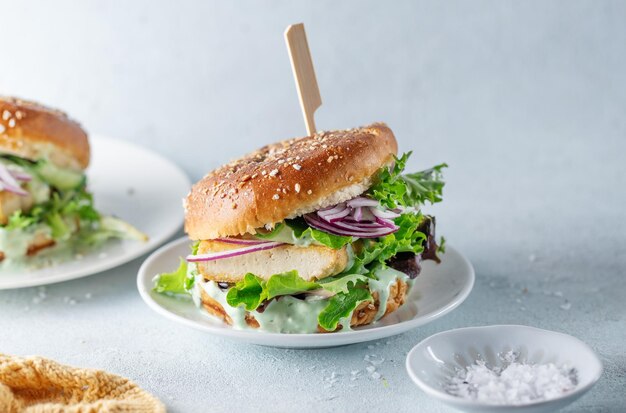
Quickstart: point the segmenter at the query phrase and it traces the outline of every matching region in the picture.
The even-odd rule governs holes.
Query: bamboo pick
[[[316,131],[314,116],[316,109],[320,107],[322,102],[307,41],[303,23],[288,26],[284,34],[290,58],[299,98],[303,114],[308,135],[313,135]]]

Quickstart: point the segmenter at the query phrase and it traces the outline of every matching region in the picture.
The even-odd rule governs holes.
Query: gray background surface
[[[173,412],[226,411],[449,411],[415,388],[404,371],[404,356],[413,345],[433,333],[457,327],[505,323],[525,324],[570,333],[591,345],[604,361],[605,373],[596,388],[566,411],[625,411],[626,378],[626,215],[623,208],[626,201],[626,2],[570,2],[378,2],[372,1],[270,2],[40,1],[18,2],[1,0],[0,5],[0,92],[38,100],[64,109],[91,131],[137,142],[171,158],[196,179],[213,167],[265,143],[305,133],[282,34],[288,23],[305,21],[324,103],[316,115],[319,129],[350,127],[382,119],[394,129],[402,149],[416,151],[409,167],[416,170],[444,160],[450,164],[444,203],[435,209],[442,234],[469,257],[477,270],[477,285],[468,300],[457,311],[427,326],[388,340],[327,350],[301,351],[260,348],[222,341],[162,319],[141,302],[134,284],[141,259],[93,277],[37,289],[0,292],[0,352],[19,354],[38,354],[76,365],[98,367],[129,377],[162,398]],[[366,368],[365,356],[376,354],[386,359],[379,369],[387,383],[364,376],[351,382],[349,372]]]

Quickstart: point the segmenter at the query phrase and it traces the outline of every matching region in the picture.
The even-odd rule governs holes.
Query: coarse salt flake
[[[575,388],[578,382],[577,371],[565,365],[558,366],[553,363],[539,364],[529,364],[519,361],[517,353],[511,351],[499,356],[502,366],[494,367],[481,360],[456,371],[455,375],[448,378],[446,385],[446,391],[450,394],[462,398],[495,405],[520,405],[553,399],[571,391]]]

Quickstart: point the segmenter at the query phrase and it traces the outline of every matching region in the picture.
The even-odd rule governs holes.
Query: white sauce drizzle
[[[262,313],[255,311],[250,312],[260,325],[259,330],[277,333],[316,333],[318,328],[318,316],[327,304],[328,299],[312,296],[301,299],[290,296],[282,296],[270,302]],[[242,305],[236,308],[229,305],[226,300],[227,291],[223,291],[214,281],[204,281],[202,276],[195,272],[195,265],[189,264],[187,273],[195,277],[194,287],[190,293],[196,306],[201,307],[201,300],[200,295],[202,290],[221,305],[226,313],[232,320],[234,329],[250,329],[245,320],[246,311]],[[391,286],[395,283],[398,278],[408,281],[408,277],[403,273],[391,268],[379,269],[374,273],[379,280],[369,280],[369,286],[372,293],[377,291],[380,305],[375,320],[382,318],[385,312]],[[343,318],[338,322],[342,327],[342,332],[351,330],[350,324],[352,316],[352,312],[348,317]]]

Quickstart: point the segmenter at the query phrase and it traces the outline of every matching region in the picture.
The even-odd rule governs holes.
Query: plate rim
[[[26,279],[21,282],[9,282],[3,283],[2,277],[4,276],[0,270],[0,291],[51,285],[63,282],[98,274],[118,267],[138,258],[145,254],[155,250],[169,240],[182,228],[184,217],[181,215],[176,226],[173,225],[165,234],[157,238],[151,238],[143,245],[129,255],[119,256],[112,258],[90,270],[85,270],[81,267],[73,271],[65,273],[61,273],[56,276],[38,279],[39,278]],[[187,187],[191,187],[191,180],[185,171],[177,164],[159,153],[154,151],[149,148],[124,139],[116,138],[101,134],[90,134],[89,138],[91,147],[93,147],[94,141],[111,141],[123,145],[130,146],[143,152],[147,152],[152,156],[172,166],[186,182]],[[35,272],[39,269],[27,270],[30,272]],[[58,263],[59,268],[64,263]],[[98,197],[97,192],[93,196]]]
[[[151,254],[142,264],[138,271],[137,278],[137,287],[142,299],[152,310],[168,319],[215,336],[256,345],[275,347],[302,348],[318,348],[360,343],[400,334],[433,321],[453,311],[465,301],[471,292],[475,283],[475,271],[470,261],[454,247],[446,246],[449,251],[457,255],[468,269],[467,277],[468,281],[462,287],[459,293],[448,303],[434,312],[421,317],[412,319],[398,323],[361,330],[354,330],[332,334],[302,333],[289,334],[243,330],[206,325],[174,313],[157,303],[150,294],[151,290],[145,288],[146,278],[153,279],[147,272],[147,268],[164,253],[191,241],[186,237],[181,237],[162,246]],[[284,340],[284,344],[276,344]]]

